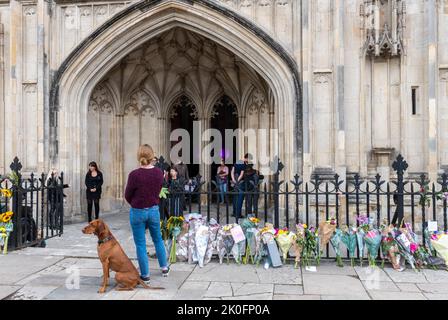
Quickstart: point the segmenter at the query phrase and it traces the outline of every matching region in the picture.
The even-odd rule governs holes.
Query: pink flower
[[[419,245],[416,243],[411,243],[410,248],[410,250],[412,254],[416,252],[418,249]]]
[[[370,231],[366,234],[367,239],[368,238],[375,238],[376,236],[376,232],[374,230],[372,230]]]

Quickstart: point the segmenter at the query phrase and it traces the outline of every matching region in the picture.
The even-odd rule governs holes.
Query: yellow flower
[[[0,227],[0,233],[6,233],[6,228],[4,227]]]
[[[303,228],[306,229],[308,227],[307,224],[303,224]]]
[[[259,219],[255,217],[250,217],[249,219],[252,223],[257,224],[260,222],[260,219]]]
[[[12,196],[12,192],[8,189],[0,189],[0,193],[5,197],[10,198]]]

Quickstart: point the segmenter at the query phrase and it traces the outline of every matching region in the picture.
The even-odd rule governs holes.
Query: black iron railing
[[[10,166],[11,174],[0,178],[0,182],[3,188],[9,189],[12,194],[11,198],[4,197],[0,203],[1,212],[12,211],[13,230],[9,236],[8,247],[9,250],[18,249],[30,246],[45,246],[45,240],[57,236],[61,236],[63,232],[64,214],[64,209],[63,202],[64,196],[63,189],[68,187],[63,180],[63,173],[57,176],[53,173],[49,175],[43,173],[39,176],[35,176],[33,172],[28,177],[23,177],[21,172],[22,166],[17,156]]]
[[[251,214],[266,222],[272,223],[277,228],[285,227],[295,230],[295,223],[305,223],[310,226],[318,226],[319,222],[335,217],[338,225],[358,225],[357,218],[362,215],[374,218],[378,227],[383,223],[393,223],[399,225],[403,222],[410,223],[415,231],[420,235],[425,228],[428,220],[437,221],[439,229],[448,230],[447,204],[448,198],[448,174],[442,174],[437,182],[430,183],[424,174],[417,179],[405,178],[408,165],[400,154],[391,166],[395,172],[388,183],[378,174],[372,179],[363,179],[357,174],[343,182],[337,174],[329,178],[313,175],[310,181],[303,181],[298,174],[289,181],[280,181],[280,172],[283,166],[279,161],[278,171],[266,181],[243,181],[239,184],[232,186],[228,182],[228,190],[224,195],[224,203],[220,202],[220,193],[218,184],[213,181],[205,183],[199,175],[187,184],[185,188],[174,187],[170,184],[166,184],[169,194],[167,198],[162,200],[160,207],[162,217],[192,213],[199,213],[208,219],[215,218],[219,224],[238,223],[238,217],[234,217],[236,200],[243,193],[244,201],[242,213],[245,216]],[[327,247],[327,258],[331,255]],[[421,237],[423,244],[425,238]]]

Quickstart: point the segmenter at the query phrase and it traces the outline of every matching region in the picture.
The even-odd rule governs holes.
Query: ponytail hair
[[[144,144],[139,147],[137,154],[137,160],[139,161],[140,165],[148,165],[153,163],[154,157],[154,152],[152,148],[152,147],[147,144]]]

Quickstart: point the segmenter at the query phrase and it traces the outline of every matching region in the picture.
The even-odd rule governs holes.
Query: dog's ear
[[[102,238],[106,237],[109,232],[108,228],[102,220],[97,220],[97,226],[96,231],[98,236]]]

